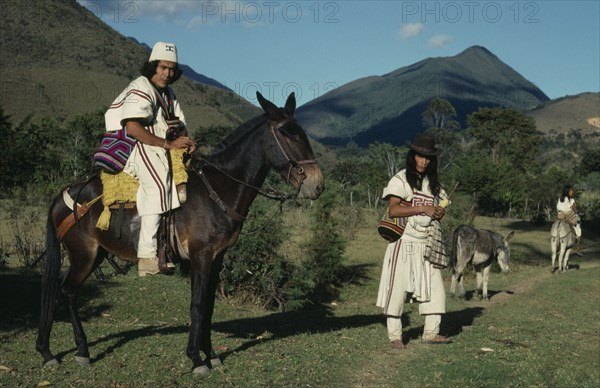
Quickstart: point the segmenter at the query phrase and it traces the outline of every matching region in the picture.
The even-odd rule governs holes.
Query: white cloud
[[[428,45],[431,47],[438,48],[442,48],[449,44],[452,39],[449,35],[439,34],[434,36],[428,41]]]
[[[407,23],[402,26],[400,30],[399,35],[401,39],[408,39],[414,37],[418,35],[422,32],[424,28],[424,24],[422,23]]]

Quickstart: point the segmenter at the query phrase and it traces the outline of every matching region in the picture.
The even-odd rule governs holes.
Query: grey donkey
[[[477,281],[477,287],[476,292],[479,296],[479,299],[484,298],[489,301],[488,292],[488,286],[489,274],[493,260],[497,260],[503,273],[509,273],[510,250],[508,244],[515,231],[510,232],[506,238],[496,233],[489,230],[481,230],[465,225],[461,225],[453,232],[452,251],[450,261],[450,266],[453,272],[450,293],[453,298],[455,295],[456,284],[460,282],[460,296],[465,297],[463,272],[468,264],[472,263],[476,271]]]

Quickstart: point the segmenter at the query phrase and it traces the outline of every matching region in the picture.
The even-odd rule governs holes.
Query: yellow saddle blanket
[[[139,182],[129,174],[122,172],[116,174],[112,174],[101,172],[100,176],[103,187],[103,194],[102,201],[104,208],[98,220],[96,227],[101,230],[109,230],[111,215],[110,206],[117,203],[135,203],[137,193],[139,186]],[[187,182],[188,178],[187,172],[183,160],[185,150],[171,150],[171,155],[173,174],[175,185]]]

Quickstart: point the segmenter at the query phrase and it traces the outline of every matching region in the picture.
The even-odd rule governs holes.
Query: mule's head
[[[497,248],[497,259],[501,269],[503,273],[508,273],[510,270],[509,264],[510,258],[510,253],[509,240],[511,239],[515,232],[511,231],[507,237],[502,240],[502,245]]]
[[[293,117],[296,105],[295,94],[291,93],[288,97],[284,108],[279,108],[265,98],[257,91],[257,98],[267,117],[267,127],[268,133],[266,137],[267,149],[265,156],[269,162],[291,186],[298,190],[299,197],[314,199],[318,198],[324,188],[324,181],[322,173],[311,147],[306,133]]]

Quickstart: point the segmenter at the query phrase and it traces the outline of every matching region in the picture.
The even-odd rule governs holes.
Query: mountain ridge
[[[196,82],[213,86],[229,91],[233,91],[232,90],[214,79],[204,75],[196,72],[192,67],[182,63],[180,63],[179,66],[185,76]],[[127,38],[146,49],[148,56],[150,55],[152,48],[147,44],[139,41],[133,37],[127,37]]]
[[[13,121],[19,121],[33,114],[33,120],[43,120],[49,117],[65,118],[106,108],[126,85],[139,74],[139,69],[148,56],[147,48],[120,34],[74,0],[59,1],[43,0],[34,3],[9,0],[3,3],[3,10],[0,16],[0,51],[11,55],[0,55],[0,68],[2,72],[2,92],[0,96],[0,105]],[[172,86],[184,108],[189,127],[192,131],[199,127],[208,128],[216,126],[233,127],[260,113],[260,109],[228,89],[196,81],[185,74]]]
[[[456,108],[459,122],[464,122],[467,114],[482,106],[493,107],[498,106],[517,109],[530,109],[550,100],[543,92],[488,50],[480,46],[471,46],[455,56],[428,58],[379,76],[368,76],[348,83],[300,107],[299,114],[309,134],[326,144],[337,145],[353,141],[363,146],[376,141],[399,144],[413,137],[415,133],[424,130],[420,115],[433,97],[446,98]],[[313,117],[322,117],[318,121]]]

